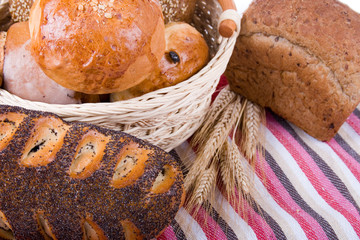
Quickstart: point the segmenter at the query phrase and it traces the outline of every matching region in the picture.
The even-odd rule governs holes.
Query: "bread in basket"
[[[200,125],[210,104],[211,96],[215,90],[221,75],[225,70],[234,47],[238,32],[227,38],[220,37],[218,30],[218,23],[228,19],[232,20],[239,26],[240,18],[235,11],[224,11],[217,0],[202,1],[198,0],[196,4],[196,9],[193,18],[193,24],[204,36],[209,46],[212,58],[207,65],[189,79],[174,86],[163,88],[129,100],[110,103],[105,102],[99,103],[70,104],[66,105],[35,102],[22,99],[0,88],[0,104],[4,104],[23,107],[29,109],[53,112],[67,121],[78,121],[91,123],[116,130],[121,130],[152,143],[166,150],[170,150],[177,146],[191,136]]]

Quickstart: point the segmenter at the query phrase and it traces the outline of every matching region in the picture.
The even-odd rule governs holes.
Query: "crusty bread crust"
[[[325,141],[332,138],[346,119],[360,102],[360,15],[344,5],[334,0],[255,0],[244,14],[241,25],[241,32],[226,73],[232,89],[251,100],[271,109],[278,114],[297,125],[316,138]]]
[[[124,91],[111,94],[110,101],[118,101],[140,96],[146,93],[162,88],[174,85],[189,78],[201,69],[209,60],[209,49],[207,44],[201,33],[197,31],[194,27],[189,24],[182,22],[174,22],[166,25],[165,30],[165,39],[166,45],[165,52],[159,64],[158,71],[154,71],[152,75],[137,85]]]
[[[155,0],[143,1],[124,0],[120,1],[107,0],[101,1],[86,1],[36,0],[31,9],[29,22],[31,39],[31,50],[34,58],[46,74],[52,79],[64,87],[72,90],[89,94],[105,94],[124,90],[133,86],[145,79],[157,66],[165,50],[164,24],[163,17],[159,3]]]

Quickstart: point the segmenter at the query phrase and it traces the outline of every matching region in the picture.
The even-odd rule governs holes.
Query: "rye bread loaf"
[[[0,105],[0,238],[31,239],[152,239],[159,235],[170,223],[184,201],[183,178],[179,161],[168,153],[143,141],[124,133],[81,123],[69,123],[50,113],[31,111],[20,108]]]
[[[232,90],[265,107],[269,107],[276,113],[298,126],[317,139],[324,141],[329,140],[335,135],[339,128],[360,102],[360,15],[352,10],[347,6],[335,0],[255,0],[244,13],[241,25],[241,32],[227,70],[226,74]]]

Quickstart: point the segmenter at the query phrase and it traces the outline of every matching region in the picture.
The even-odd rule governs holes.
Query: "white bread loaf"
[[[9,92],[27,100],[34,101],[44,102],[52,104],[69,104],[80,103],[80,97],[76,96],[75,91],[67,89],[58,84],[47,76],[38,65],[31,54],[30,49],[30,38],[28,22],[20,22],[12,25],[7,33],[5,48],[4,69],[4,88]],[[1,56],[1,48],[0,50],[0,58]]]

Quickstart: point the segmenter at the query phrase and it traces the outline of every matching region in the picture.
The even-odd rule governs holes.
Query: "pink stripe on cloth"
[[[177,238],[175,232],[174,232],[172,227],[170,226],[168,227],[167,227],[163,233],[156,239],[159,240],[176,240]]]
[[[260,164],[259,161],[256,167],[256,172],[259,177],[269,192],[277,203],[298,222],[308,238],[315,239],[327,239],[326,233],[323,230],[323,229],[317,221],[300,207],[293,199],[277,177],[267,162],[263,159]],[[259,167],[259,163],[261,166]],[[264,177],[264,173],[266,174]]]
[[[351,172],[352,172],[358,181],[360,182],[360,163],[349,154],[337,143],[335,139],[331,139],[328,143],[328,144],[336,153],[343,161]]]
[[[360,135],[360,120],[353,112],[349,117],[346,122]]]
[[[203,230],[208,240],[223,239],[227,239],[226,235],[216,221],[207,213],[205,209],[201,207],[196,215],[194,217],[194,212],[190,213],[198,223]]]
[[[309,154],[293,137],[289,132],[284,129],[269,113],[267,116],[267,124],[269,129],[273,134],[284,146],[294,158],[297,162],[299,166],[312,184],[316,190],[329,205],[336,210],[342,214],[349,222],[353,227],[360,238],[360,232],[357,226],[360,226],[360,218],[359,214],[357,210],[352,203],[347,200],[330,181],[324,174],[315,162],[313,158]]]
[[[276,236],[272,229],[262,216],[255,212],[255,211],[251,205],[246,201],[242,198],[240,199],[230,200],[229,202],[230,204],[233,208],[246,223],[252,228],[258,239],[267,240],[271,240],[276,239]],[[239,203],[239,201],[244,204],[239,208],[235,206]],[[223,192],[222,193],[225,199],[227,199]]]

